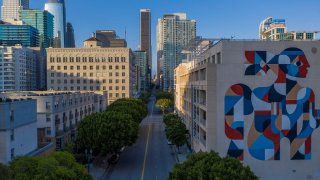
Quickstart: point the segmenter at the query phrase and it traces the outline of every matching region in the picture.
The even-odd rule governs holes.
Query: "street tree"
[[[11,178],[11,173],[9,167],[8,167],[5,165],[0,163],[0,180],[10,180]]]
[[[164,115],[166,109],[167,109],[172,105],[172,101],[169,99],[160,99],[156,101],[156,106],[162,110],[163,112]]]
[[[55,152],[50,155],[46,157],[29,157],[25,156],[21,157],[18,157],[12,161],[10,165],[10,169],[12,173],[12,179],[23,180],[29,180],[56,179],[76,180],[75,179],[91,180],[92,178],[88,173],[85,168],[85,167],[75,161],[75,159],[72,154],[65,152]]]
[[[168,124],[165,129],[166,135],[169,141],[170,141],[177,146],[178,150],[178,152],[180,152],[179,147],[187,143],[186,133],[187,133],[186,127],[184,123],[180,122],[182,121],[178,119],[176,119],[171,122],[173,123]]]
[[[181,164],[176,164],[170,174],[169,179],[172,180],[179,180],[183,179],[187,180],[200,179],[212,179],[227,180],[231,179],[244,180],[257,180],[258,178],[250,169],[248,166],[245,166],[237,159],[229,157],[222,158],[215,152],[199,152],[188,156],[187,160]]]

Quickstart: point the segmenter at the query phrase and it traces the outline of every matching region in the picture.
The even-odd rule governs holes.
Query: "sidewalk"
[[[183,163],[187,158],[187,156],[191,154],[191,152],[187,146],[188,145],[184,145],[180,147],[179,146],[180,153],[178,152],[178,148],[174,145],[171,147],[175,154],[177,163]]]
[[[95,180],[99,180],[103,178],[101,177],[104,177],[108,170],[108,165],[107,160],[109,156],[105,157],[98,155],[94,160],[92,164],[90,164],[90,176],[91,174],[94,179]]]

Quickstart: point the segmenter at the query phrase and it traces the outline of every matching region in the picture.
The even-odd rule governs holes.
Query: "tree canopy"
[[[221,158],[217,153],[213,152],[201,152],[190,155],[184,163],[175,165],[173,170],[170,174],[169,179],[172,180],[191,180],[195,179],[226,180],[232,179],[243,180],[257,180],[258,178],[250,169],[248,166],[244,166],[239,160],[234,158],[228,157]]]
[[[89,180],[93,179],[88,173],[85,168],[85,167],[80,164],[78,164],[72,154],[65,152],[55,152],[50,155],[46,157],[28,157],[26,156],[18,157],[11,162],[10,165],[11,176],[10,179],[23,180],[31,180],[56,179],[75,180],[80,179],[85,180]]]
[[[164,115],[165,110],[169,108],[172,104],[172,101],[169,99],[160,99],[156,101],[156,107],[160,108],[163,112]]]
[[[166,126],[165,129],[166,135],[168,140],[170,141],[178,147],[178,151],[179,149],[179,147],[187,143],[187,140],[186,135],[188,132],[185,125],[182,121],[182,120],[178,115],[174,114],[167,114],[169,115],[165,115],[163,119]]]
[[[139,124],[142,120],[148,113],[147,107],[143,101],[138,99],[126,98],[128,99],[120,99],[111,104],[105,112],[92,114],[93,115],[88,116],[81,121],[78,127],[77,144],[81,149],[85,149],[89,148],[99,152],[110,153],[114,153],[119,151],[122,147],[131,145],[136,141],[138,134],[138,130]]]

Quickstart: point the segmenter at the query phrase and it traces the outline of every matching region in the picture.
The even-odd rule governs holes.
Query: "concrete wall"
[[[307,77],[297,79],[298,83],[303,87],[308,87],[312,89],[315,94],[315,108],[319,110],[320,94],[320,43],[317,41],[294,41],[264,42],[228,41],[222,41],[206,53],[209,54],[214,51],[221,51],[221,64],[216,64],[216,78],[211,86],[208,82],[208,87],[216,88],[216,93],[211,93],[215,91],[208,91],[208,97],[217,97],[209,99],[208,112],[212,111],[209,117],[208,113],[208,121],[216,121],[209,125],[214,127],[211,139],[215,142],[208,149],[212,149],[219,152],[219,155],[226,156],[228,151],[230,139],[226,137],[224,115],[225,110],[224,106],[226,93],[229,87],[235,84],[241,83],[249,86],[252,90],[261,87],[268,87],[274,83],[276,76],[269,70],[266,76],[245,76],[245,63],[247,60],[245,56],[245,51],[267,51],[275,55],[281,53],[285,48],[293,47],[301,49],[304,53],[309,62],[310,66]],[[290,141],[286,138],[282,138],[280,145],[280,160],[259,160],[253,157],[249,152],[248,141],[249,137],[249,133],[255,115],[251,114],[245,117],[244,126],[244,147],[243,162],[248,165],[261,179],[320,179],[320,170],[319,166],[320,162],[320,148],[319,144],[320,140],[320,132],[319,128],[313,131],[311,145],[311,160],[290,160]],[[297,128],[301,128],[300,124]]]

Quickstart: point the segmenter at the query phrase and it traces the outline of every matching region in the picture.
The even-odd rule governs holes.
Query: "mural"
[[[233,85],[227,90],[225,98],[225,134],[231,140],[228,151],[228,155],[243,160],[244,146],[244,121],[248,120],[253,117],[251,128],[245,130],[248,132],[247,143],[248,151],[251,156],[259,160],[280,160],[280,141],[286,137],[290,142],[290,156],[291,160],[307,160],[311,159],[311,136],[314,130],[319,127],[319,119],[320,111],[315,109],[315,95],[311,88],[299,86],[296,78],[306,78],[310,65],[303,51],[297,48],[289,48],[276,55],[263,51],[245,51],[246,65],[245,75],[251,75],[262,76],[266,75],[268,71],[272,71],[277,77],[274,83],[267,87],[256,87],[252,90],[247,85],[241,84],[237,84]]]

